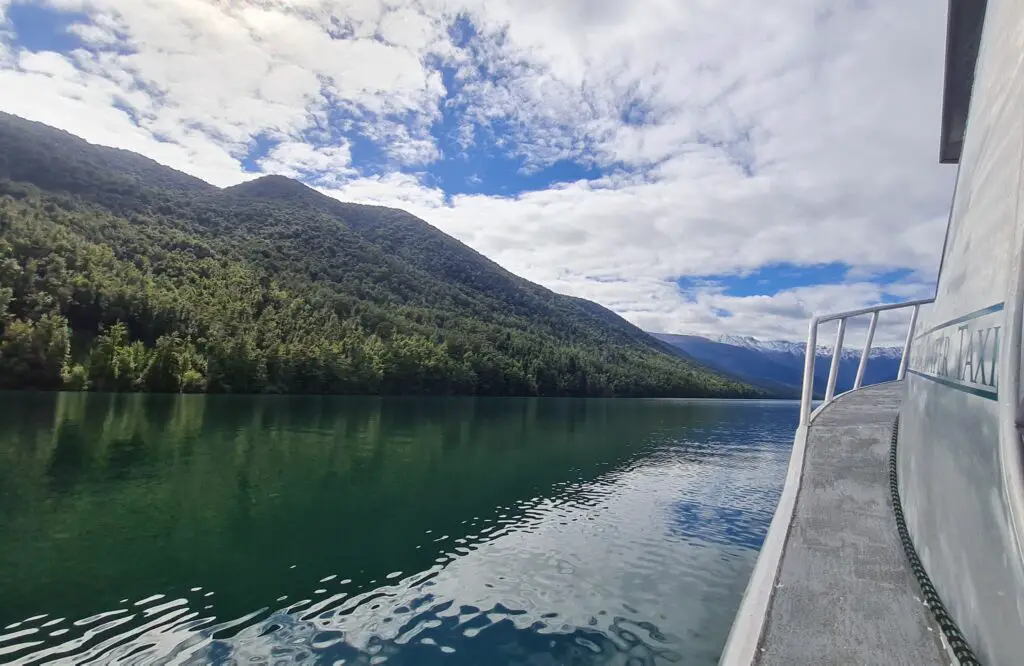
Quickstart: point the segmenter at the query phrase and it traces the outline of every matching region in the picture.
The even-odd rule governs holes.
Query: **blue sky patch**
[[[35,52],[49,51],[68,52],[85,46],[83,40],[67,29],[73,24],[88,20],[87,14],[72,12],[62,12],[42,5],[27,3],[16,3],[7,8],[6,15],[8,21],[12,26],[17,37],[17,44],[28,51]]]
[[[770,264],[745,274],[725,275],[685,276],[677,279],[676,283],[683,292],[710,287],[720,287],[724,295],[733,297],[770,296],[802,287],[833,284],[838,285],[854,281],[864,281],[884,286],[904,281],[913,274],[910,269],[895,269],[868,275],[858,280],[849,280],[850,265],[842,262],[832,262],[806,266],[784,263]],[[894,302],[906,299],[900,297],[892,297]]]
[[[317,148],[346,142],[351,150],[352,167],[358,176],[377,176],[397,171],[417,175],[426,185],[441,189],[448,198],[462,193],[513,197],[525,192],[543,190],[557,184],[597,179],[606,172],[594,164],[579,162],[572,156],[539,164],[530,163],[523,155],[527,146],[519,145],[517,137],[530,141],[530,132],[501,118],[479,123],[471,116],[462,95],[465,82],[459,79],[455,68],[435,62],[448,93],[440,105],[441,117],[427,130],[439,152],[438,158],[424,163],[409,162],[392,153],[392,139],[378,130],[381,125],[409,126],[410,118],[378,116],[336,103],[329,107],[326,125],[315,127],[296,138]],[[33,3],[17,3],[7,8],[6,15],[12,27],[16,45],[34,52],[51,51],[63,54],[89,46],[68,29],[76,23],[89,23],[89,15],[82,13],[61,11]],[[243,169],[260,173],[260,163],[282,139],[268,130],[251,138],[246,154],[238,156]],[[461,15],[450,25],[449,32],[456,44],[474,52],[478,33],[472,21]],[[480,57],[475,71],[483,80],[495,82],[513,74],[519,65],[515,63],[493,66]],[[649,111],[638,97],[623,111],[633,122],[642,123]],[[128,104],[114,104],[137,123],[135,115]],[[336,36],[344,36],[349,29],[340,23],[335,28]]]
[[[267,156],[270,152],[279,142],[265,134],[259,134],[251,141],[247,155],[239,161],[247,171],[259,171],[259,160]]]

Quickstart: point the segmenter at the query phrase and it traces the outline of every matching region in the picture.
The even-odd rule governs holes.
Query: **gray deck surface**
[[[949,663],[928,609],[923,605],[917,583],[911,572],[898,537],[888,484],[888,457],[892,427],[902,394],[902,385],[890,382],[843,396],[823,410],[810,427],[800,490],[759,652],[759,665],[830,664],[928,665]]]

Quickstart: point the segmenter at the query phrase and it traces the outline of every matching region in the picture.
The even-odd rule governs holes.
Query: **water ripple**
[[[12,663],[219,664],[323,663],[328,664],[637,664],[714,663],[770,519],[788,459],[788,421],[771,432],[730,429],[726,419],[699,432],[668,427],[648,433],[641,444],[594,475],[565,479],[462,520],[457,527],[421,530],[405,544],[423,566],[367,572],[342,569],[303,572],[300,563],[281,568],[301,582],[287,594],[269,593],[270,605],[226,619],[217,615],[217,584],[183,586],[180,593],[163,589],[84,618],[38,615],[8,624],[0,632],[0,660]]]

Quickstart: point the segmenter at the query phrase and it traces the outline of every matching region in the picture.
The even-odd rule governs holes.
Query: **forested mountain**
[[[223,190],[129,152],[95,146],[60,130],[0,113],[0,388],[245,392],[356,393],[418,393],[500,395],[744,396],[756,391],[675,355],[668,347],[597,304],[556,294],[522,279],[405,211],[337,202],[291,179],[271,175]]]

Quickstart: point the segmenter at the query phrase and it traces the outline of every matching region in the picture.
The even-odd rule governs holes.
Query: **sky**
[[[0,110],[65,129],[94,143],[128,149],[223,187],[270,173],[294,177],[337,199],[405,208],[516,273],[555,291],[594,300],[648,331],[803,340],[810,315],[933,295],[956,169],[938,162],[946,3],[870,0],[423,0],[412,2],[305,0],[0,0]],[[898,314],[881,317],[876,338],[881,344],[902,341],[906,318]]]

